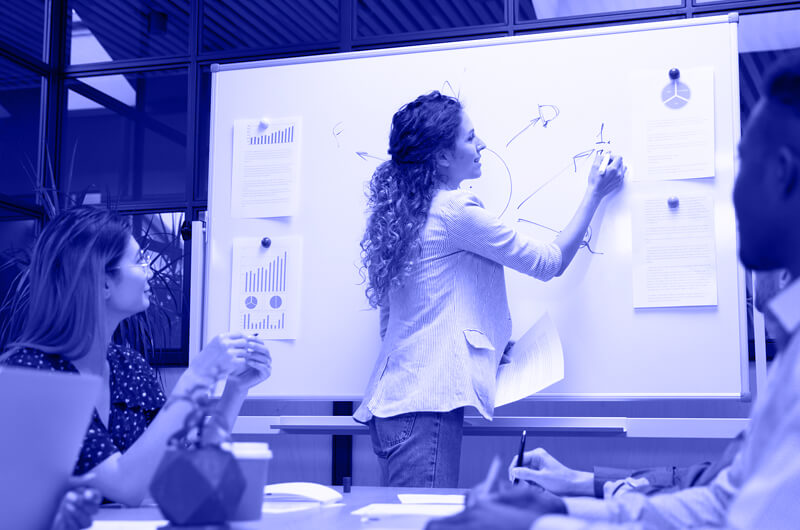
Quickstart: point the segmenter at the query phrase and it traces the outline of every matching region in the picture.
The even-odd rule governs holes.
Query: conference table
[[[352,512],[371,504],[400,504],[397,494],[464,494],[468,490],[460,489],[445,489],[381,487],[362,487],[354,486],[349,493],[344,493],[341,501],[327,505],[307,501],[287,502],[283,501],[278,503],[265,499],[261,520],[229,523],[229,529],[275,529],[288,530],[325,529],[338,530],[361,529],[375,530],[388,528],[397,529],[421,529],[432,516],[428,515],[353,515]],[[100,509],[91,528],[95,530],[154,530],[167,524],[158,508],[153,504],[135,508],[104,507]],[[342,492],[342,487],[335,487],[338,491]]]

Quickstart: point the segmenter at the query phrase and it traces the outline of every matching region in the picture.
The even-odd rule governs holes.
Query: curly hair
[[[443,151],[453,149],[461,122],[462,105],[458,100],[435,91],[422,96],[400,108],[393,116],[389,140],[390,160],[381,164],[372,175],[367,194],[369,216],[365,233],[361,241],[362,272],[366,269],[368,280],[366,295],[371,307],[376,308],[385,304],[389,291],[403,285],[421,248],[420,233],[425,223],[435,190],[442,180],[437,170],[436,156]]]

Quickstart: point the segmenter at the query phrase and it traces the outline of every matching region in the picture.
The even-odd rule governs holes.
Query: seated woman
[[[60,214],[45,227],[35,245],[29,270],[27,311],[15,340],[0,357],[2,363],[45,370],[99,374],[105,381],[74,472],[77,476],[92,471],[86,485],[96,488],[109,500],[137,506],[147,494],[150,482],[171,435],[181,428],[192,407],[189,402],[179,398],[200,388],[210,390],[218,380],[228,377],[218,408],[221,421],[232,426],[250,387],[270,377],[271,357],[262,340],[237,333],[220,334],[192,359],[171,393],[169,407],[155,372],[139,352],[112,342],[112,334],[123,320],[149,307],[151,269],[132,233],[129,224],[118,214],[98,207],[79,207]]]

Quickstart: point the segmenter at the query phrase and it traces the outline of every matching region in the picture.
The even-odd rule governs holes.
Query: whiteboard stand
[[[581,357],[587,369],[536,399],[641,399],[636,379],[605,368],[622,358],[640,360],[636,353],[660,338],[654,359],[679,372],[699,360],[705,362],[691,386],[659,389],[658,384],[673,381],[657,371],[648,397],[710,397],[748,399],[750,388],[743,268],[735,261],[736,238],[730,194],[735,171],[735,147],[739,134],[738,68],[736,15],[532,35],[217,66],[213,65],[210,137],[208,242],[199,236],[193,243],[192,283],[190,356],[198,350],[201,341],[227,329],[231,299],[231,243],[235,237],[262,237],[265,230],[278,235],[304,235],[307,278],[303,341],[275,343],[274,351],[281,377],[255,390],[264,398],[279,400],[308,399],[340,401],[360,396],[374,359],[375,342],[361,331],[375,328],[374,315],[355,310],[342,325],[324,317],[363,302],[362,289],[345,281],[335,282],[336,296],[330,296],[328,277],[349,278],[358,255],[345,253],[341,248],[356,249],[363,221],[362,182],[353,178],[330,178],[333,160],[339,177],[364,174],[366,160],[357,157],[355,149],[385,150],[386,124],[375,121],[377,115],[389,117],[410,95],[442,85],[442,79],[461,80],[472,112],[494,144],[503,145],[508,134],[505,116],[518,116],[520,108],[557,98],[578,110],[574,130],[593,133],[596,123],[604,123],[621,135],[615,139],[624,148],[631,140],[627,125],[627,98],[601,84],[592,94],[598,104],[586,106],[584,95],[563,90],[563,86],[583,86],[584,76],[594,79],[603,76],[596,54],[625,58],[622,71],[632,73],[660,66],[715,67],[717,157],[730,163],[718,164],[715,184],[723,235],[718,236],[720,301],[715,319],[701,311],[650,318],[651,312],[631,313],[623,301],[630,287],[606,281],[607,293],[585,292],[585,297],[557,297],[568,305],[558,306],[562,318],[580,319],[582,334],[572,333],[576,352],[602,351],[610,358]],[[236,120],[268,116],[314,116],[303,122],[305,136],[314,141],[303,160],[305,195],[303,211],[329,215],[331,223],[318,223],[311,214],[279,220],[237,218],[231,212],[232,133]],[[470,429],[496,433],[501,423],[566,433],[612,430],[616,435],[676,437],[732,437],[747,418],[547,418],[498,418],[492,423],[469,417]],[[253,418],[239,421],[234,432],[305,431],[359,434],[367,431],[349,417],[313,416],[286,417],[271,421]],[[615,303],[618,331],[638,338],[626,351],[596,340],[609,334],[593,317]],[[606,238],[606,271],[619,271],[628,266],[625,246]],[[721,366],[711,354],[735,349],[741,354],[725,363],[724,383],[708,390],[705,375]],[[631,192],[606,211],[604,223],[621,231],[629,225],[624,200],[634,200]],[[545,304],[552,295],[526,283],[512,312],[528,318],[526,301],[533,298]],[[549,71],[548,57],[570,57],[574,60],[556,76],[530,76],[527,71]],[[495,72],[496,58],[532,65],[529,69]],[[361,342],[340,346],[335,355],[325,337],[357,337]],[[736,338],[722,325],[714,336],[698,331],[722,322],[739,326]],[[532,165],[533,152],[516,150],[508,156],[519,157],[516,167]],[[571,155],[573,134],[549,144]],[[338,138],[329,127],[347,118],[347,135]],[[370,78],[372,94],[381,95],[365,102],[360,83]],[[757,366],[766,366],[763,340],[756,339]],[[319,376],[314,385],[297,385],[306,378],[310,364]],[[699,49],[688,44],[699,38],[716,44]],[[649,374],[655,364],[640,362],[635,367]],[[683,189],[702,187],[703,183],[675,182]],[[658,335],[662,329],[683,329],[683,334]],[[763,320],[758,314],[756,326],[756,334],[763,337]],[[263,98],[263,86],[271,86],[271,98]],[[414,71],[414,75],[396,76],[399,71]],[[338,204],[336,212],[326,210],[328,204]],[[330,228],[347,238],[331,236]],[[349,372],[338,373],[344,364]],[[687,338],[688,343],[670,341]]]
[[[205,223],[201,221],[192,221],[191,228],[192,233],[191,246],[190,291],[189,348],[189,359],[193,358],[200,350],[203,345],[203,308],[205,304],[204,288],[205,282],[204,276],[206,255],[206,236]]]
[[[733,438],[748,426],[749,418],[642,418],[608,417],[497,417],[491,422],[479,416],[466,416],[464,420],[464,433],[468,435],[491,436],[518,436],[521,430],[526,429],[530,435],[543,436],[603,436],[637,438],[670,438],[725,439]],[[368,428],[349,417],[321,416],[245,416],[237,419],[233,430],[234,434],[270,434],[369,435]]]

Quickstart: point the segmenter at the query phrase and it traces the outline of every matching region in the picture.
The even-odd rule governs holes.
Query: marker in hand
[[[598,175],[604,175],[605,172],[610,162],[611,158],[611,150],[606,150],[600,165],[598,169]]]

